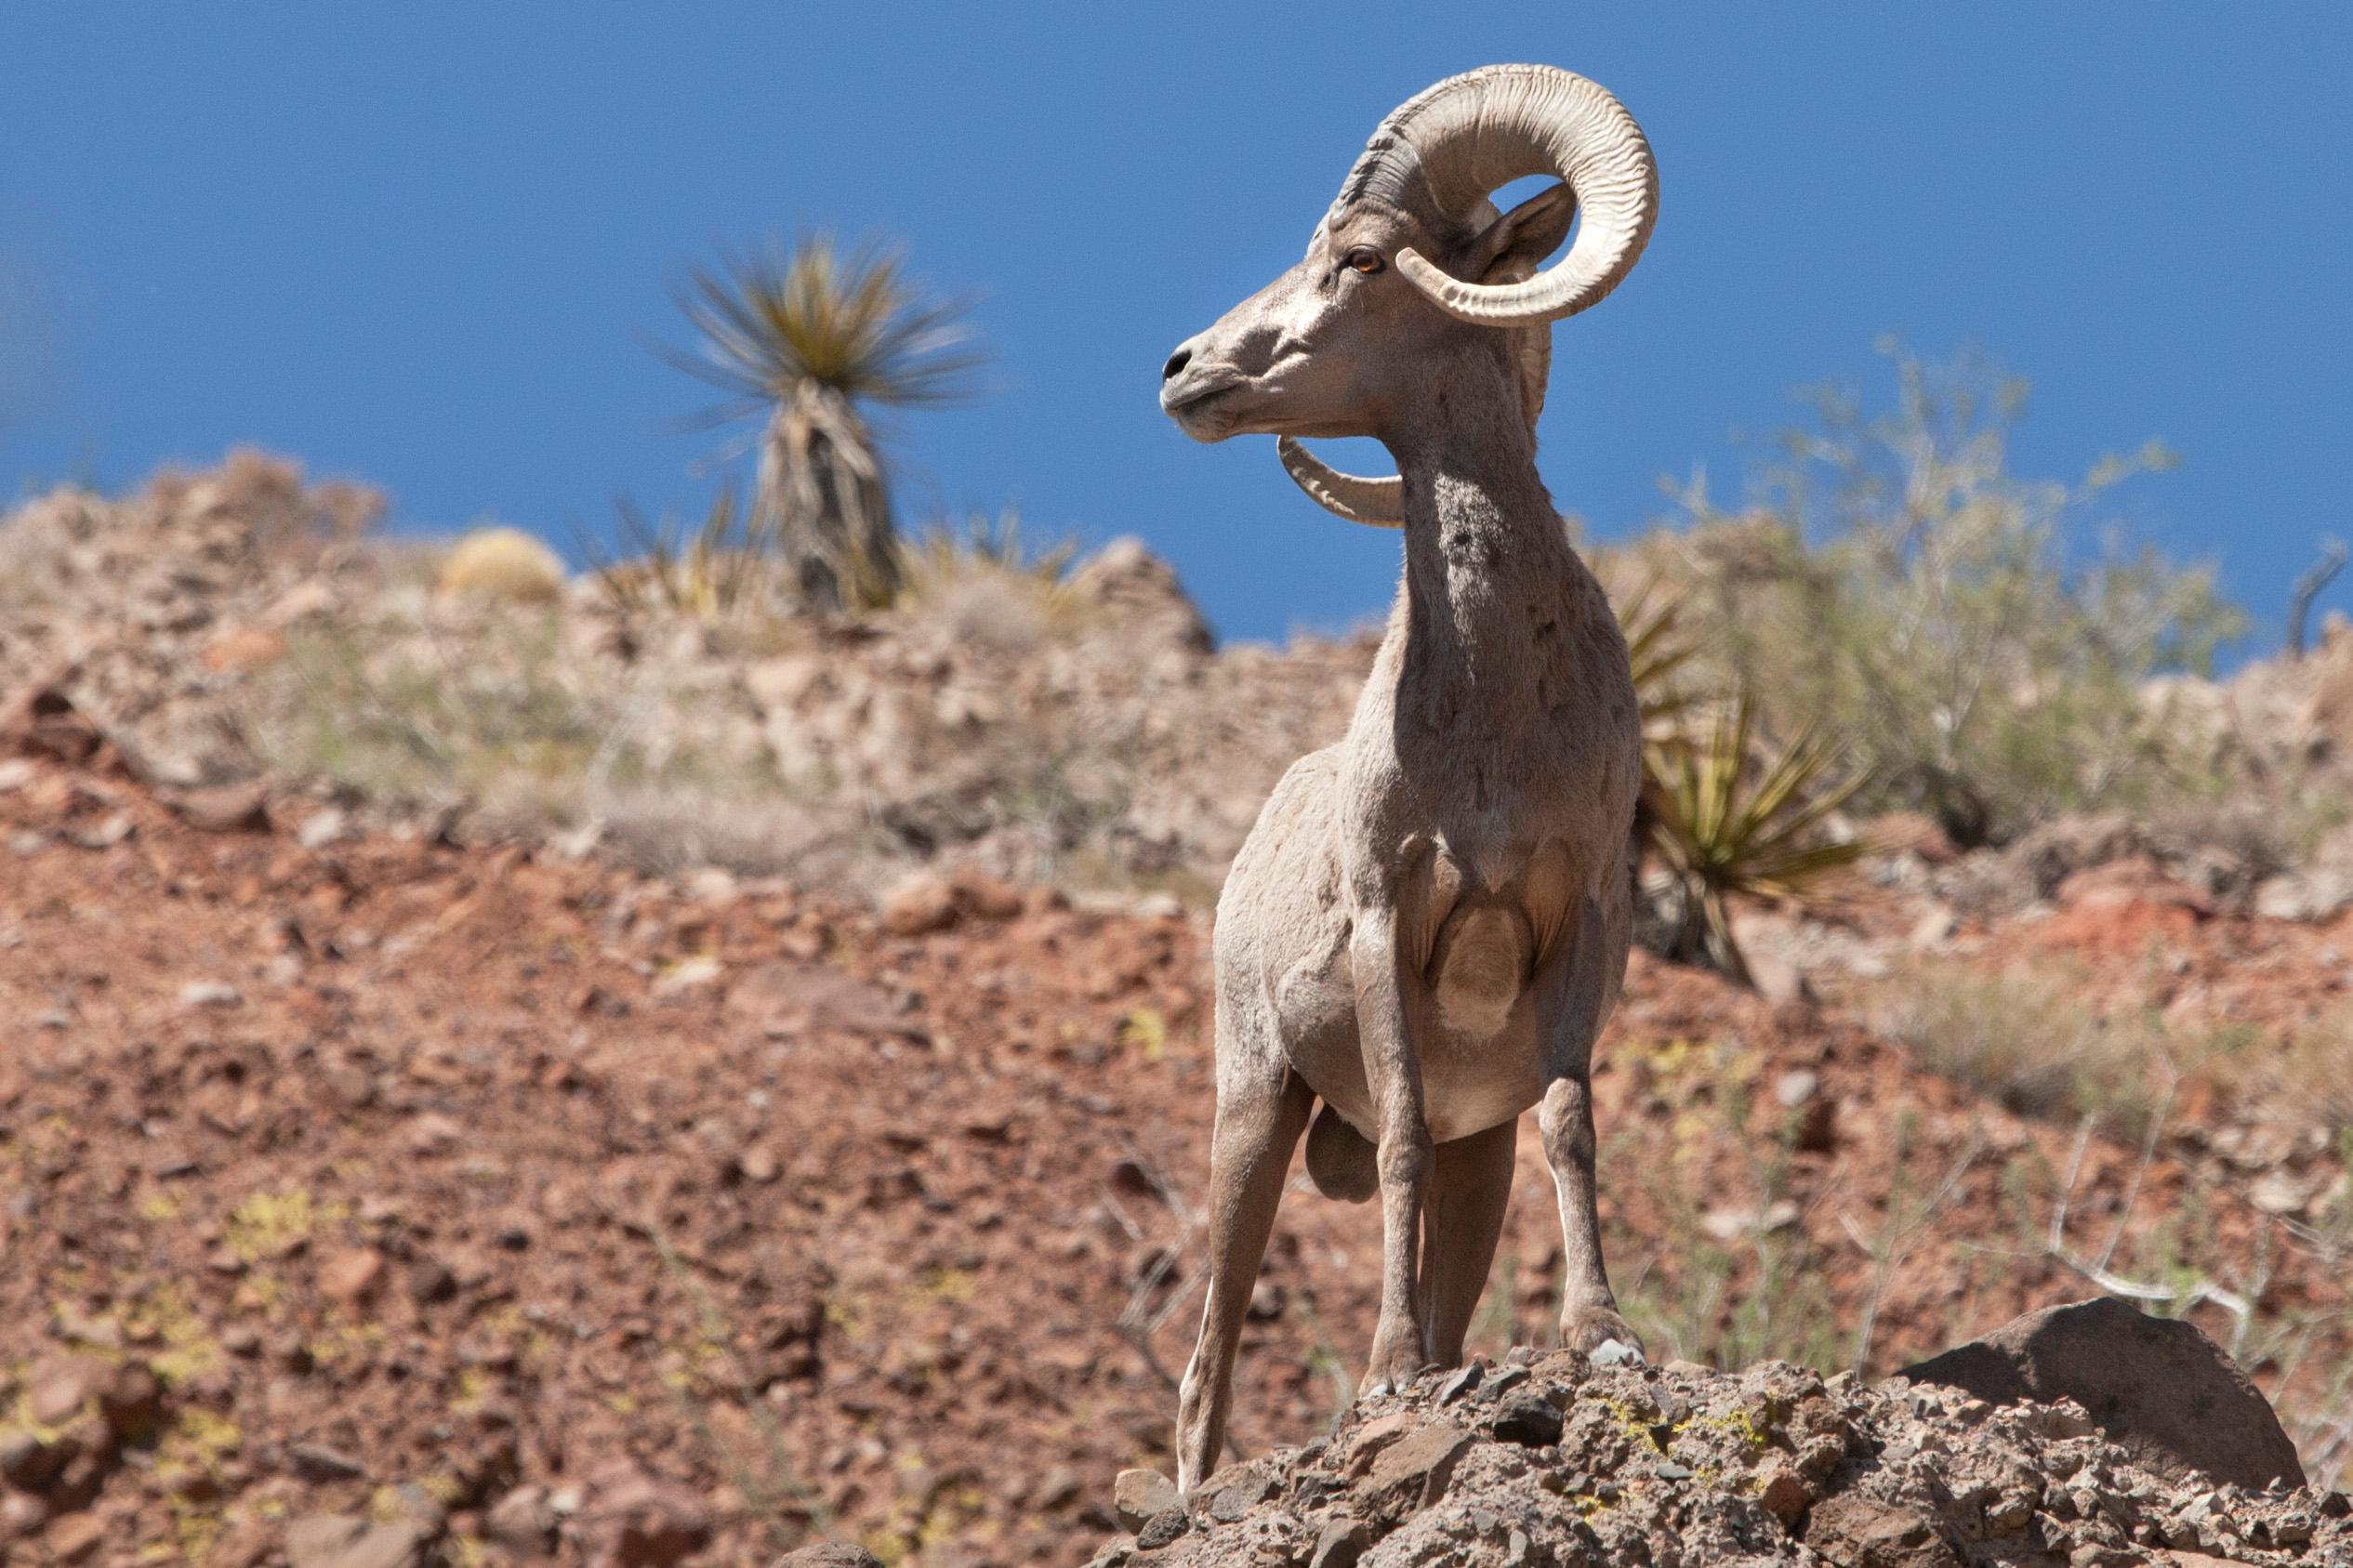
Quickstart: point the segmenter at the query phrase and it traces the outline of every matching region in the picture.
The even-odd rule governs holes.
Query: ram
[[[1295,763],[1266,802],[1221,897],[1215,938],[1217,1097],[1210,1191],[1210,1284],[1199,1337],[1182,1384],[1177,1435],[1181,1487],[1188,1492],[1211,1471],[1223,1442],[1238,1336],[1293,1152],[1307,1128],[1310,1174],[1327,1194],[1381,1203],[1381,1305],[1366,1387],[1400,1386],[1428,1365],[1455,1364],[1501,1232],[1520,1113],[1534,1106],[1557,1192],[1567,1262],[1560,1329],[1570,1347],[1640,1343],[1616,1309],[1598,1243],[1590,1064],[1594,1036],[1617,1002],[1629,942],[1632,825],[1641,771],[1640,725],[1625,645],[1606,594],[1575,551],[1536,468],[1534,427],[1549,373],[1550,324],[1604,298],[1633,269],[1656,218],[1656,166],[1641,130],[1614,97],[1589,80],[1549,66],[1504,64],[1442,81],[1393,112],[1375,131],[1298,263],[1172,353],[1162,372],[1161,407],[1196,440],[1271,432],[1294,480],[1344,518],[1403,527],[1405,573],[1381,649],[1344,739]],[[1397,478],[1373,481],[1333,472],[1297,442],[1328,436],[1377,438],[1397,462]],[[1489,193],[1532,174],[1559,180],[1502,215]],[[1545,267],[1582,210],[1574,244]]]

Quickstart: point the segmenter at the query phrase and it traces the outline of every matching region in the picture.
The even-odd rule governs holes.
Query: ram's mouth
[[[1249,383],[1240,378],[1205,388],[1187,390],[1181,397],[1162,399],[1162,408],[1186,433],[1197,440],[1211,441],[1232,433],[1236,421],[1232,411],[1233,394],[1246,390]]]

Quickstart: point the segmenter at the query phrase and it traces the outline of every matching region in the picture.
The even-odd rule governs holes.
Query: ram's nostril
[[[1192,356],[1191,349],[1182,347],[1170,357],[1163,367],[1163,381],[1173,379],[1186,367]]]

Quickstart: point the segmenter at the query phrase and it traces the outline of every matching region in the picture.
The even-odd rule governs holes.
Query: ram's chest
[[[1566,848],[1559,840],[1475,857],[1441,840],[1429,844],[1427,873],[1411,949],[1436,1021],[1444,1032],[1464,1041],[1488,1040],[1503,1031],[1527,992],[1537,970],[1561,940],[1574,894],[1573,863]]]

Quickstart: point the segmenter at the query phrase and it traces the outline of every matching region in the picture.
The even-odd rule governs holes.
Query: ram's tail
[[[1326,1102],[1320,1105],[1307,1136],[1306,1162],[1311,1179],[1325,1196],[1348,1203],[1363,1203],[1374,1195],[1379,1184],[1377,1148]]]

